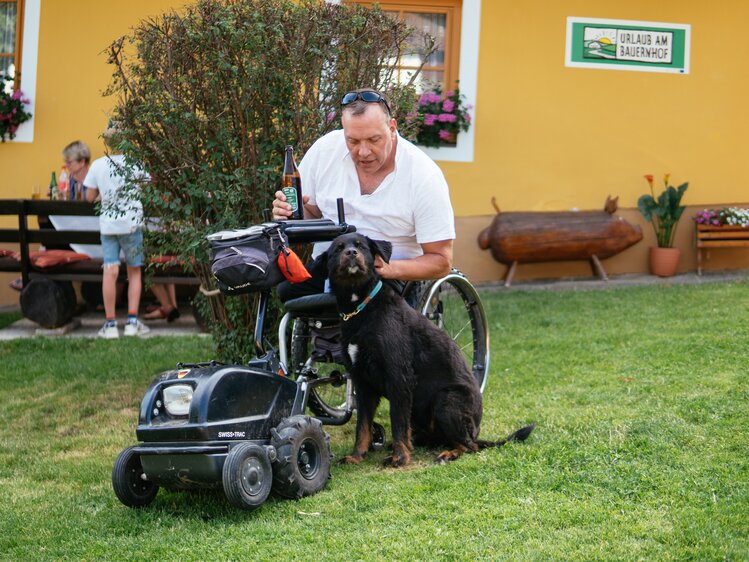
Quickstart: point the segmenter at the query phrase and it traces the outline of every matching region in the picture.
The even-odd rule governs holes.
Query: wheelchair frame
[[[289,335],[289,325],[294,326],[296,321],[304,321],[310,324],[330,323],[337,320],[335,300],[332,294],[301,297],[285,303],[286,311],[279,325],[278,334],[279,359],[293,377],[302,382],[310,382],[315,385],[307,394],[306,411],[310,400],[317,401],[312,410],[324,424],[341,425],[349,421],[355,406],[353,389],[350,377],[341,364],[342,371],[333,371],[333,375],[318,378],[314,360],[309,353],[303,364],[300,358],[294,358],[288,348],[294,349],[294,337],[304,337],[294,328]],[[415,308],[442,329],[446,329],[466,356],[466,348],[470,346],[470,357],[465,357],[483,393],[488,376],[490,353],[489,331],[486,314],[477,291],[462,273],[455,269],[447,276],[431,281],[422,291]],[[314,388],[325,384],[345,387],[343,402],[337,405],[326,404]],[[452,330],[448,329],[453,320],[446,316],[446,305],[453,311],[456,307],[455,296],[460,299],[460,303],[467,312],[467,320]],[[448,306],[444,293],[448,290],[457,294],[450,297],[452,301]],[[406,297],[415,284],[407,284],[402,294]],[[319,309],[314,309],[316,304],[321,305]]]

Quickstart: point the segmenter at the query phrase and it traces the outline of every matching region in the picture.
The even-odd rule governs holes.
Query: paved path
[[[22,319],[0,331],[0,340],[7,340],[28,337],[42,336],[55,337],[96,337],[99,330],[104,322],[104,316],[102,312],[88,312],[74,318],[74,323],[80,322],[79,326],[69,326],[70,330],[66,332],[62,329],[54,330],[40,330],[38,325],[28,319]],[[189,307],[180,306],[181,317],[169,324],[166,320],[151,320],[143,322],[151,329],[149,333],[141,337],[197,335],[201,333]],[[124,313],[118,312],[118,321],[121,338],[124,323],[126,319]]]
[[[661,278],[651,275],[640,275],[630,274],[611,277],[607,282],[597,278],[563,279],[515,282],[509,289],[498,283],[479,285],[481,291],[521,291],[544,290],[597,290],[636,286],[659,285],[666,286],[688,284],[704,284],[720,282],[736,282],[749,281],[749,270],[741,270],[726,272],[709,272],[699,276],[694,273],[687,273],[668,278]],[[22,319],[0,331],[0,340],[6,340],[43,335],[51,337],[97,337],[97,333],[104,321],[103,312],[88,312],[76,318],[81,324],[63,335],[48,332],[41,333],[37,325],[26,319]],[[202,334],[193,317],[190,307],[180,306],[181,317],[173,323],[168,323],[164,320],[145,321],[151,331],[145,337],[195,335]],[[123,313],[117,313],[121,329],[124,322]]]

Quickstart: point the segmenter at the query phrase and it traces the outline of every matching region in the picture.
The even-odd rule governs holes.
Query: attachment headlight
[[[184,384],[175,384],[163,388],[163,395],[164,405],[168,413],[173,416],[184,416],[188,414],[193,396],[193,390],[192,386]]]

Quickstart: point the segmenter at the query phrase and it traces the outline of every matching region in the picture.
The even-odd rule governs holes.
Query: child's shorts
[[[120,265],[120,250],[124,255],[126,264],[131,267],[142,267],[144,262],[143,241],[143,233],[140,229],[132,233],[120,235],[108,235],[102,234],[101,238],[103,253],[103,266]]]

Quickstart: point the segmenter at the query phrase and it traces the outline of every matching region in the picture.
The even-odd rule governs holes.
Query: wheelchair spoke
[[[467,365],[473,372],[482,390],[488,373],[488,328],[484,312],[478,295],[467,279],[454,271],[449,277],[436,281],[437,286],[428,291],[429,299],[424,298],[421,311],[438,327],[446,331],[456,343],[464,356]]]

